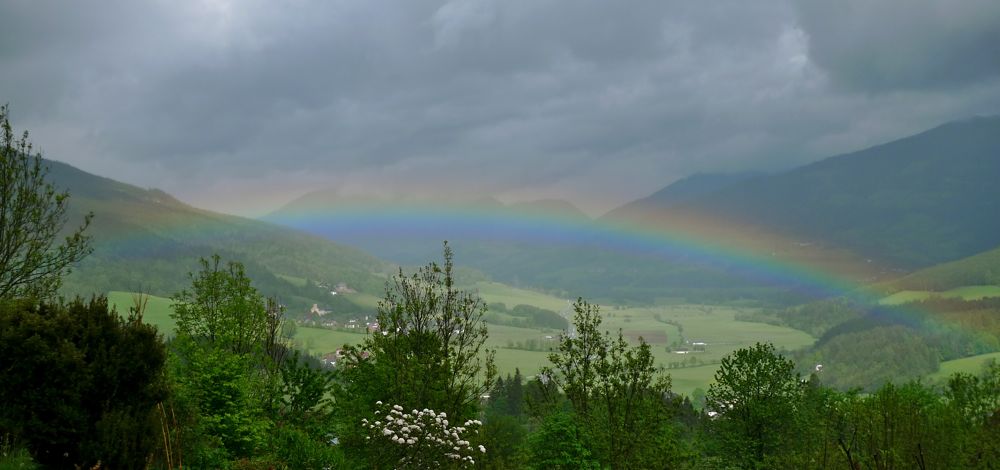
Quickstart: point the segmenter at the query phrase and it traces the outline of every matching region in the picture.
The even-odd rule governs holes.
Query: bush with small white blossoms
[[[475,445],[469,442],[478,434],[482,423],[477,420],[469,420],[458,426],[452,426],[445,412],[439,413],[429,409],[407,411],[399,405],[390,406],[379,401],[376,405],[375,415],[370,419],[363,419],[361,423],[366,432],[366,442],[373,455],[377,455],[388,464],[401,468],[472,468],[479,456],[486,453],[486,448],[482,445]]]

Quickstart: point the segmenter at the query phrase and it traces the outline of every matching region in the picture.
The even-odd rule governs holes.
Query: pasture
[[[991,361],[996,361],[1000,362],[1000,352],[991,353],[973,356],[947,361],[941,362],[940,369],[936,372],[927,376],[927,379],[932,382],[945,381],[952,375],[956,373],[965,373],[974,375],[978,375],[983,369],[987,362]]]
[[[174,302],[168,298],[153,296],[149,296],[143,318],[144,322],[156,326],[160,333],[167,337],[173,336],[176,323],[170,316],[172,309],[171,304]],[[133,293],[129,292],[113,291],[108,293],[108,300],[109,306],[114,307],[119,314],[124,317],[129,313],[129,309],[133,304]]]
[[[284,280],[297,287],[305,287],[307,284],[307,279],[300,277],[293,276],[282,274],[276,274],[277,277]]]
[[[815,339],[801,331],[785,327],[752,322],[736,321],[735,314],[749,310],[739,307],[701,305],[670,305],[666,306],[642,307],[618,309],[603,307],[601,311],[605,315],[604,326],[613,333],[621,329],[624,335],[629,338],[641,336],[652,345],[654,354],[662,364],[695,359],[706,363],[720,360],[724,356],[737,349],[750,346],[757,342],[773,342],[778,349],[792,350],[812,345]],[[690,350],[686,355],[667,351],[666,347],[673,345]],[[704,351],[694,351],[691,344],[705,342]]]
[[[485,281],[476,283],[470,286],[463,286],[463,288],[478,292],[481,298],[488,303],[500,302],[505,304],[508,309],[520,304],[524,304],[559,312],[566,310],[571,302],[551,295],[531,290],[517,288],[496,282]]]
[[[722,357],[737,349],[750,346],[757,342],[771,341],[778,349],[793,350],[811,345],[815,339],[803,332],[785,327],[734,320],[736,314],[747,310],[741,307],[702,305],[665,305],[646,307],[625,307],[602,306],[601,312],[606,330],[615,335],[620,328],[629,341],[635,344],[640,336],[647,341],[658,364],[673,367],[669,369],[676,393],[690,394],[695,388],[707,389]],[[496,362],[500,374],[513,373],[516,367],[527,377],[535,376],[548,362],[548,350],[534,351],[510,348],[514,343],[532,341],[543,348],[556,348],[559,331],[544,330],[489,324],[488,347],[496,349]],[[480,294],[487,302],[502,302],[511,307],[519,303],[558,310],[571,318],[572,312],[566,300],[540,293],[493,283],[477,283]],[[356,344],[364,339],[366,333],[299,326],[293,341],[296,347],[316,356],[332,352],[346,344]],[[171,299],[150,297],[144,318],[146,322],[156,325],[165,336],[172,335],[175,324],[169,316]],[[110,292],[108,302],[124,315],[132,303],[131,292]],[[694,351],[693,342],[704,343],[703,350]],[[669,352],[667,348],[688,349],[686,353]],[[362,300],[368,302],[378,300],[373,297]]]
[[[698,305],[673,305],[669,306],[617,309],[603,307],[604,323],[610,333],[616,334],[620,327],[630,342],[636,343],[639,335],[648,341],[658,364],[664,366],[674,365],[669,371],[676,393],[690,394],[696,388],[707,389],[722,357],[737,349],[766,341],[774,343],[778,349],[792,350],[811,345],[815,339],[801,331],[766,324],[736,321],[734,317],[739,308]],[[490,324],[487,345],[496,349],[496,362],[500,374],[512,373],[518,367],[524,376],[531,377],[537,374],[543,366],[548,365],[548,351],[533,351],[507,348],[509,344],[534,339],[540,344],[555,348],[558,342],[546,336],[555,336],[557,332]],[[333,351],[345,344],[355,344],[364,338],[364,334],[305,327],[299,327],[296,341],[314,355]],[[667,346],[681,338],[677,326],[664,321],[677,322],[681,327],[688,342],[705,342],[705,351],[689,351],[686,355],[667,351]]]
[[[925,300],[935,296],[947,298],[960,298],[964,300],[977,300],[989,297],[1000,297],[1000,286],[988,285],[979,285],[977,286],[963,286],[940,292],[932,291],[904,290],[881,299],[879,303],[883,305],[898,305],[913,302],[917,302]]]

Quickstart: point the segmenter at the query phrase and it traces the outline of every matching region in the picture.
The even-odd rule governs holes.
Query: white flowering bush
[[[445,412],[438,413],[429,409],[407,411],[399,405],[390,406],[378,401],[373,419],[363,419],[361,423],[366,432],[366,442],[373,455],[380,455],[397,468],[472,468],[479,456],[486,453],[486,448],[482,445],[474,445],[469,441],[477,436],[482,423],[477,420],[469,420],[458,426],[452,426]]]

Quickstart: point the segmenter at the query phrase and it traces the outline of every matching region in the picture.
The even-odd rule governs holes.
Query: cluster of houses
[[[330,296],[335,296],[339,294],[350,294],[357,293],[356,289],[351,288],[344,282],[338,282],[332,288],[329,284],[323,283],[317,283],[317,286],[324,289],[329,289]]]
[[[705,352],[707,349],[707,342],[690,342],[690,348],[686,347],[680,347],[673,351],[676,354],[689,354],[699,352]]]
[[[373,333],[381,331],[379,323],[376,321],[370,321],[368,316],[366,316],[363,322],[359,320],[355,319],[351,319],[342,325],[344,329],[354,330],[363,329],[369,333]]]
[[[313,304],[306,317],[302,320],[298,322],[305,326],[309,326],[329,328],[341,328],[351,330],[356,330],[363,329],[369,332],[376,332],[380,331],[380,327],[377,321],[373,320],[368,316],[364,316],[364,320],[354,319],[350,319],[343,323],[341,323],[334,319],[327,316],[332,312],[319,308],[318,304]]]
[[[342,361],[346,356],[346,352],[342,349],[338,349],[334,352],[328,353],[322,356],[321,359],[324,365],[328,367],[336,367],[338,363]],[[361,351],[360,355],[362,359],[367,359],[371,354],[367,351]]]
[[[323,328],[342,328],[348,330],[364,330],[370,333],[381,331],[377,320],[372,320],[366,315],[363,321],[356,318],[350,319],[343,323],[327,317],[331,312],[321,309],[314,303],[307,316],[298,323],[304,326],[317,326]]]

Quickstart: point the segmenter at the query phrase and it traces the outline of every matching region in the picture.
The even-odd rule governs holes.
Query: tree
[[[594,454],[605,464],[615,468],[664,467],[664,457],[670,458],[672,442],[657,439],[665,433],[670,411],[670,378],[656,365],[648,344],[641,339],[637,346],[630,346],[620,330],[616,338],[601,329],[601,315],[597,306],[579,299],[574,305],[575,335],[562,335],[558,351],[548,356],[554,368],[542,371],[563,389],[575,412],[591,437]]]
[[[304,374],[291,373],[282,375],[283,357],[287,349],[281,338],[282,308],[272,299],[265,299],[253,286],[240,262],[223,263],[217,254],[210,259],[200,259],[201,271],[190,274],[192,288],[183,290],[174,296],[173,314],[178,326],[171,371],[176,384],[176,395],[192,433],[199,437],[185,453],[197,466],[209,468],[221,465],[229,459],[256,456],[263,448],[274,418],[290,408],[282,400],[298,397],[303,385],[283,382],[304,379]],[[293,405],[296,421],[305,416],[307,408],[298,401]],[[312,384],[304,386],[312,393]]]
[[[975,376],[965,373],[954,374],[949,380],[945,394],[950,405],[964,419],[963,428],[973,430],[968,448],[968,468],[990,468],[987,462],[1000,462],[1000,364],[993,360],[985,365],[981,375]]]
[[[60,287],[62,277],[68,273],[72,264],[78,262],[91,252],[91,238],[84,233],[91,221],[92,214],[86,215],[81,226],[72,231],[59,244],[58,239],[67,224],[68,193],[58,191],[46,179],[48,171],[39,153],[34,153],[26,131],[17,139],[8,118],[8,107],[3,105],[0,109],[0,194],[0,298],[34,297],[39,298],[51,298]]]
[[[166,349],[154,326],[141,323],[136,314],[125,320],[109,309],[105,298],[98,298],[87,303],[77,300],[67,306],[56,304],[39,304],[29,301],[0,301],[0,404],[0,435],[10,434],[26,443],[36,461],[48,467],[72,468],[75,464],[89,469],[99,461],[106,468],[144,468],[158,441],[154,415],[155,405],[167,397],[168,389],[162,373],[166,358]]]
[[[324,424],[331,411],[331,399],[328,394],[332,387],[333,375],[331,371],[316,367],[301,359],[299,351],[295,351],[292,355],[285,360],[285,364],[280,370],[281,379],[280,402],[280,413],[283,420],[296,425],[305,426],[315,426]]]
[[[267,302],[252,285],[251,280],[246,276],[243,265],[237,262],[230,262],[223,266],[219,255],[213,255],[210,261],[202,258],[200,262],[202,269],[196,274],[190,274],[192,285],[191,290],[183,290],[172,298],[174,311],[170,316],[176,320],[178,336],[206,342],[218,347],[225,348],[236,354],[244,354],[266,346],[268,338],[274,336],[274,323],[271,317],[277,317],[280,312]]]
[[[963,415],[971,424],[978,425],[988,421],[992,417],[996,415],[1000,416],[1000,363],[992,360],[984,366],[983,374],[979,376],[966,373],[955,373],[949,379],[945,393],[952,405],[961,411]]]
[[[407,276],[401,271],[387,282],[385,297],[379,302],[377,320],[380,331],[370,334],[358,347],[347,347],[348,359],[342,373],[342,388],[338,393],[338,406],[343,411],[342,440],[346,445],[365,445],[356,431],[359,422],[374,412],[374,403],[379,400],[400,405],[408,410],[429,408],[444,413],[456,422],[474,417],[481,396],[489,391],[496,375],[493,351],[486,348],[487,330],[483,317],[486,311],[485,303],[474,293],[455,288],[451,248],[444,243],[444,265],[432,263]]]
[[[757,344],[751,347],[740,349],[723,358],[706,398],[708,410],[719,414],[715,422],[721,443],[725,449],[728,457],[747,468],[765,465],[766,460],[774,457],[792,437],[796,408],[805,390],[794,370],[794,363],[775,353],[773,344]]]
[[[445,413],[426,408],[422,410],[413,409],[408,411],[398,404],[391,405],[378,401],[375,405],[379,408],[371,420],[363,419],[360,424],[367,434],[366,439],[371,447],[378,451],[371,455],[369,465],[374,468],[473,468],[478,460],[488,451],[484,446],[473,442],[482,424],[479,420],[467,420],[463,422]]]
[[[577,422],[572,415],[565,412],[556,412],[547,416],[536,431],[529,436],[526,448],[529,455],[529,468],[540,469],[593,469],[602,467],[594,458],[581,438],[584,431],[579,428]]]

